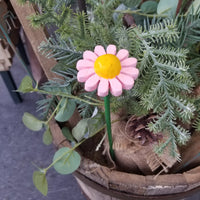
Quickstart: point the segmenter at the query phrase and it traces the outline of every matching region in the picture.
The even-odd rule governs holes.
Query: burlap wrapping
[[[167,173],[169,168],[170,168],[176,163],[176,159],[171,156],[170,157],[169,151],[166,150],[161,156],[158,156],[154,151],[154,146],[159,142],[153,142],[143,146],[137,141],[139,140],[131,140],[126,136],[125,131],[126,123],[128,122],[123,121],[119,121],[112,124],[113,146],[113,147],[115,154],[115,159],[116,165],[119,169],[120,170],[132,173],[136,173],[140,174],[149,175],[154,174],[156,170],[157,175],[163,171]],[[109,149],[108,140],[106,139],[104,144],[106,151],[105,149],[107,156],[109,153]],[[121,116],[112,114],[112,121],[119,119],[121,118],[119,117]]]

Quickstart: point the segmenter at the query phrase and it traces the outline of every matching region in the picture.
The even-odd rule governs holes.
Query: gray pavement
[[[51,162],[55,149],[53,145],[45,146],[42,142],[42,132],[33,132],[24,127],[21,119],[24,112],[29,112],[35,115],[35,101],[40,97],[34,94],[22,94],[23,102],[19,104],[14,104],[7,90],[3,81],[0,76],[0,144],[0,200],[86,200],[82,193],[73,176],[71,175],[60,175],[53,169],[50,170],[47,176],[49,187],[49,191],[47,197],[42,196],[35,188],[32,182],[32,172],[37,169],[32,165],[32,161],[39,166],[44,167],[48,166]],[[19,85],[21,80],[26,74],[19,62],[15,58],[11,72],[17,85]],[[196,194],[191,197],[184,200],[200,200],[200,194]]]
[[[48,172],[47,178],[49,185],[49,191],[47,197],[45,197],[36,190],[32,182],[32,172],[37,169],[32,165],[32,161],[39,166],[44,167],[48,166],[51,162],[55,149],[53,145],[45,146],[42,142],[42,132],[33,132],[25,128],[21,120],[24,112],[29,112],[35,115],[35,101],[40,98],[34,94],[28,94],[22,95],[23,102],[19,104],[14,104],[1,77],[0,78],[0,150],[0,200],[86,200],[72,175],[59,175],[53,168]],[[21,80],[26,74],[19,62],[15,58],[11,72],[17,85],[19,85]]]

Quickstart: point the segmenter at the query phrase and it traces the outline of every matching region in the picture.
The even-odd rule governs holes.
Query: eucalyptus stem
[[[46,173],[54,164],[55,166],[55,162],[56,163],[64,157],[62,156],[64,156],[70,152],[70,151],[72,152],[74,150],[84,142],[88,139],[86,138],[84,139],[78,143],[67,152],[66,152],[60,156],[60,157],[50,164],[47,168],[46,168],[42,170]],[[90,136],[92,137],[97,133],[98,133],[104,129],[105,127],[106,129],[106,124],[105,124],[93,134]],[[110,123],[115,123],[121,120],[118,120],[120,119],[116,120],[115,120]]]
[[[153,14],[148,14],[140,12],[142,10],[138,9],[140,10],[122,10],[124,11],[117,10],[113,11],[115,12],[125,14],[137,14],[143,16],[150,17],[154,18],[152,17],[167,17],[167,15],[163,15]]]
[[[108,94],[105,98],[104,96],[105,113],[106,124],[107,128],[108,140],[109,142],[110,154],[113,160],[114,160],[114,152],[112,147],[113,145],[112,135],[111,126],[110,111],[110,97]]]
[[[63,154],[59,157],[46,168],[43,170],[48,171],[54,164],[55,166],[55,162],[56,163],[60,160],[66,155],[74,150],[81,144],[82,144],[83,141],[82,141],[77,144],[72,148],[68,151]]]
[[[62,101],[62,99],[61,99],[54,110],[46,123],[47,125],[49,123],[57,111]]]
[[[92,98],[89,98],[94,101],[96,102],[93,102],[80,98],[76,96],[61,92],[52,92],[52,91],[50,92],[38,89],[39,88],[36,88],[32,91],[37,92],[43,94],[53,95],[58,96],[56,95],[63,97],[74,99],[78,100],[79,101],[84,102],[90,105],[101,106],[103,105],[103,102],[97,100]]]

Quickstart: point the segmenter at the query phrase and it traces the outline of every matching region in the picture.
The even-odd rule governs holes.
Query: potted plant
[[[43,42],[38,49],[49,58],[54,57],[57,61],[56,66],[52,69],[60,78],[48,81],[41,86],[33,86],[31,77],[25,77],[19,88],[19,92],[36,92],[46,95],[44,99],[38,102],[38,108],[43,114],[43,120],[38,119],[26,112],[23,117],[24,124],[33,131],[37,131],[45,127],[45,132],[43,138],[44,143],[48,144],[54,141],[60,148],[54,155],[52,164],[45,168],[34,172],[33,181],[36,187],[46,196],[48,189],[47,185],[46,174],[49,168],[53,167],[61,174],[75,173],[78,181],[87,196],[91,199],[108,199],[110,195],[117,199],[179,198],[198,188],[200,184],[200,174],[198,154],[198,133],[200,129],[200,107],[199,90],[200,56],[199,52],[200,46],[199,25],[200,20],[199,1],[185,1],[179,0],[167,2],[162,0],[158,1],[120,1],[116,0],[88,1],[86,6],[84,1],[78,1],[81,12],[76,9],[76,2],[64,0],[56,1],[31,0],[29,2],[38,4],[40,13],[30,17],[33,26],[45,25],[49,27],[56,27],[55,33],[47,40]],[[56,125],[52,120],[57,120]],[[103,101],[104,96],[105,108]]]

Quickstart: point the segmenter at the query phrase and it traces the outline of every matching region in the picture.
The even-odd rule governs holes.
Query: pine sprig
[[[82,57],[82,53],[79,51],[77,51],[73,45],[70,40],[67,42],[64,40],[60,38],[58,34],[56,34],[55,37],[50,37],[46,42],[42,42],[40,46],[39,47],[39,51],[40,51],[48,58],[56,58],[56,60],[61,61],[59,60],[64,60],[66,64],[70,66],[70,65],[74,63]]]
[[[37,106],[37,110],[35,111],[40,112],[40,114],[43,120],[47,120],[49,116],[49,114],[53,113],[53,112],[55,109],[58,103],[58,100],[56,96],[52,96],[50,98],[50,96],[43,99],[36,102]]]
[[[25,0],[20,0],[20,3],[24,3],[27,2],[31,3],[36,4],[39,8],[40,13],[39,13],[29,16],[29,18],[33,27],[38,27],[42,25],[46,25],[50,26],[55,25],[59,27],[64,25],[71,15],[71,10],[68,6],[70,5],[71,0],[29,0],[31,1]]]
[[[200,36],[199,32],[200,28],[200,13],[198,9],[197,9],[196,13],[188,13],[187,15],[180,18],[177,18],[178,24],[177,26],[180,33],[180,38],[177,43],[179,47],[184,47],[182,46],[190,47],[194,44],[200,41]]]
[[[148,125],[149,129],[155,133],[169,131],[169,140],[167,143],[160,145],[158,152],[163,151],[170,144],[171,154],[178,156],[176,143],[181,144],[185,144],[189,139],[189,132],[182,127],[176,125],[176,119],[180,119],[185,122],[191,120],[195,109],[194,105],[186,99],[185,93],[189,92],[193,85],[191,77],[188,71],[189,68],[186,64],[186,59],[188,51],[180,48],[176,48],[172,45],[179,39],[177,27],[175,22],[168,20],[163,20],[163,22],[155,24],[149,26],[149,29],[143,30],[139,27],[132,28],[127,30],[128,40],[133,42],[129,46],[133,55],[139,58],[140,77],[133,90],[136,90],[137,96],[140,100],[140,104],[143,105],[143,108],[149,111],[160,114],[157,119],[152,122]],[[134,47],[135,43],[137,44],[137,48]],[[182,96],[176,95],[180,93]]]
[[[188,61],[187,62],[187,63],[190,67],[189,71],[192,77],[195,82],[196,85],[199,85],[200,83],[200,55],[196,54],[190,56],[193,56],[191,57],[193,58]]]
[[[142,27],[139,26],[138,31],[139,29],[140,36],[144,39],[151,42],[156,43],[162,44],[168,42],[172,43],[172,42],[178,38],[178,33],[176,25],[172,20],[163,20],[162,23],[160,22],[149,26],[149,29],[147,29],[143,30]]]

